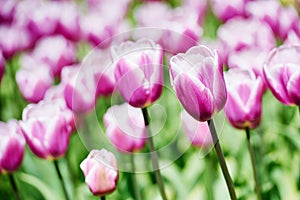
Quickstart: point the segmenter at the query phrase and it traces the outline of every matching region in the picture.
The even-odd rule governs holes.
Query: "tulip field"
[[[91,200],[95,199],[108,200],[228,200],[300,200],[300,0],[74,0],[0,0],[0,200]]]

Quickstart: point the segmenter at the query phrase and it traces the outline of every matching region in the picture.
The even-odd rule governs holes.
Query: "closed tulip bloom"
[[[50,66],[51,72],[52,70],[53,75],[57,76],[60,75],[61,71],[63,67],[74,63],[76,62],[76,50],[74,44],[60,35],[56,35],[49,37],[45,37],[41,39],[37,42],[36,46],[33,52],[33,57],[38,60],[42,61]]]
[[[227,101],[225,107],[225,113],[229,121],[235,128],[242,129],[248,128],[252,129],[257,127],[260,123],[261,119],[262,105],[262,97],[264,90],[263,79],[259,76],[256,77],[254,73],[249,70],[235,69],[231,69],[225,73],[225,79],[228,93],[227,94]]]
[[[245,7],[248,1],[249,0],[213,0],[212,3],[212,9],[214,13],[220,20],[225,21],[226,21],[231,18],[238,16],[244,16],[245,14]]]
[[[191,48],[184,54],[178,54],[170,59],[170,71],[173,87],[179,100],[187,112],[197,120],[200,121],[206,121],[210,119],[225,106],[226,98],[226,89],[223,74],[222,64],[216,51],[212,51],[205,46],[196,46]]]
[[[282,46],[278,48],[273,49],[270,53],[268,57],[267,61],[264,66],[264,76],[267,84],[273,94],[278,100],[284,104],[289,105],[300,105],[300,94],[299,90],[300,80],[300,45],[293,45],[291,46]]]
[[[29,104],[23,111],[22,116],[22,120],[20,123],[22,131],[25,137],[27,143],[32,152],[39,157],[45,159],[57,159],[63,156],[68,148],[69,140],[72,131],[74,127],[74,120],[72,112],[67,108],[64,101],[60,99],[55,100],[40,101],[38,104]]]
[[[163,77],[162,54],[162,48],[150,40],[145,39],[141,39],[136,42],[132,42],[128,41],[123,43],[119,46],[112,47],[112,55],[116,62],[115,77],[117,86],[123,98],[131,105],[135,107],[146,107],[150,105],[159,98],[162,92],[163,84]]]
[[[143,119],[143,115],[141,109],[133,107],[126,103],[120,105],[115,105],[108,109],[104,116],[103,120],[106,127],[106,132],[110,140],[115,147],[119,150],[123,152],[133,152],[139,150],[143,148],[145,144],[146,134],[145,125]]]
[[[0,173],[6,173],[6,172],[10,173],[18,169],[20,166],[22,162],[25,148],[25,140],[21,132],[18,122],[15,120],[11,120],[7,123],[0,122],[0,139],[1,137],[0,144]]]
[[[48,88],[51,87],[54,82],[54,79],[48,65],[45,64],[36,60],[30,56],[26,55],[28,56],[23,56],[20,61],[21,69],[17,71],[16,76],[16,81],[23,97],[28,101],[34,103],[36,103],[44,98],[44,95]]]
[[[96,93],[96,86],[94,81],[94,77],[92,71],[90,74],[85,72],[86,70],[77,65],[73,66],[68,66],[64,68],[62,72],[61,79],[64,89],[64,96],[67,106],[73,111],[77,113],[82,113],[90,111],[95,106],[96,98],[95,99]]]
[[[85,177],[85,181],[89,188],[92,193],[97,196],[103,196],[112,193],[116,188],[118,180],[118,171],[117,162],[115,156],[110,152],[104,149],[99,150],[92,150],[86,159],[81,162],[80,167],[83,172]]]
[[[208,124],[207,122],[200,122],[196,120],[184,110],[183,110],[181,114],[183,129],[191,143],[193,145],[196,147],[200,147],[207,148],[211,146],[213,142]]]

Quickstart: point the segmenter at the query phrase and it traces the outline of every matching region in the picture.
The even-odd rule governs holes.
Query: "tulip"
[[[223,21],[227,21],[227,20],[237,16],[245,16],[245,7],[248,1],[249,0],[236,0],[232,1],[228,0],[213,0],[212,3],[212,9],[214,13],[219,19]]]
[[[49,65],[52,72],[54,76],[56,76],[60,75],[62,68],[67,65],[73,64],[76,60],[76,50],[74,44],[69,41],[62,36],[60,35],[56,35],[49,37],[45,37],[37,41],[36,47],[35,48],[32,54],[34,58],[45,63]]]
[[[300,94],[299,90],[300,78],[300,58],[299,60],[300,52],[300,45],[293,45],[291,46],[282,46],[278,48],[273,49],[270,53],[268,57],[267,61],[264,66],[264,76],[267,84],[273,94],[278,100],[284,104],[289,105],[300,105]]]
[[[0,83],[1,81],[1,80],[5,71],[5,61],[1,51],[0,49]]]
[[[191,11],[196,13],[198,17],[197,21],[198,21],[199,24],[202,24],[202,22],[205,16],[207,8],[208,8],[208,1],[206,0],[200,0],[202,1],[194,0],[183,0],[182,5],[184,7],[185,7]]]
[[[112,47],[112,54],[114,59],[116,59],[116,69],[114,73],[118,88],[122,96],[131,106],[144,108],[150,105],[159,98],[162,92],[163,84],[162,50],[160,46],[156,44],[150,40],[142,39],[135,42],[130,42],[130,41],[122,43],[120,46],[116,46]]]
[[[223,50],[222,54],[225,60],[226,61],[229,54],[235,51],[240,51],[246,49],[250,49],[257,48],[263,50],[268,51],[275,47],[276,42],[275,41],[274,35],[270,27],[265,23],[261,21],[252,18],[246,19],[236,17],[229,20],[219,28],[217,33],[220,40],[223,45]],[[244,34],[239,34],[242,32]]]
[[[99,150],[92,150],[86,159],[81,162],[80,167],[83,172],[85,176],[85,180],[90,190],[94,195],[98,196],[102,196],[113,192],[116,188],[117,183],[118,179],[118,171],[117,162],[115,156],[110,152],[104,149]]]
[[[133,152],[139,150],[143,148],[145,144],[146,135],[146,131],[142,113],[141,109],[133,107],[126,103],[120,105],[115,105],[108,109],[103,118],[106,129],[107,134],[110,140],[117,149],[123,152]]]
[[[73,111],[77,113],[82,113],[90,111],[95,106],[96,98],[95,99],[96,93],[96,86],[94,80],[93,74],[85,73],[89,70],[76,65],[74,66],[68,66],[64,68],[61,75],[62,79],[61,81],[63,85],[64,89],[64,96],[67,106]]]
[[[205,122],[200,122],[196,120],[184,110],[181,113],[181,117],[183,125],[183,129],[191,143],[193,145],[197,147],[201,147],[208,148],[213,143],[209,127],[207,123]]]
[[[287,36],[286,40],[284,41],[284,45],[292,45],[296,44],[300,45],[300,36],[294,31],[290,31]],[[299,24],[300,26],[300,23]]]
[[[74,120],[72,112],[67,108],[64,101],[60,99],[50,101],[50,100],[41,101],[37,104],[29,104],[24,110],[22,114],[22,120],[20,123],[22,131],[25,137],[27,143],[32,152],[39,157],[45,159],[57,159],[63,156],[68,148],[69,140],[72,131],[74,126]]]
[[[222,64],[216,51],[212,51],[205,46],[196,46],[191,48],[184,54],[178,54],[170,59],[170,70],[173,87],[179,100],[187,112],[197,120],[200,121],[206,121],[212,118],[214,114],[220,111],[224,107],[226,100],[226,89],[223,74]]]
[[[64,99],[64,89],[65,89],[63,84],[61,83],[57,85],[53,85],[49,88],[48,89],[45,94],[44,97],[45,100],[63,99]]]
[[[262,107],[262,97],[264,90],[264,86],[263,81],[261,77],[256,77],[252,71],[239,69],[231,69],[225,73],[225,79],[228,93],[227,94],[227,101],[225,107],[225,113],[230,123],[235,127],[239,129],[243,129],[248,128],[252,129],[257,127],[260,123],[261,119]]]
[[[22,162],[25,148],[25,140],[21,132],[18,122],[15,120],[11,120],[7,123],[0,122],[0,138],[1,136],[0,145],[0,173],[7,173],[5,172],[11,173],[19,168]]]
[[[54,83],[54,79],[48,65],[38,61],[31,57],[27,55],[28,56],[23,56],[20,61],[21,69],[17,71],[16,76],[16,81],[23,96],[27,101],[34,103],[36,103],[44,98],[44,95],[48,88]]]
[[[286,6],[282,6],[280,2],[281,1],[273,0],[270,0],[266,1],[252,1],[247,4],[246,10],[249,16],[256,18],[265,22],[269,24],[269,25],[272,29],[274,33],[282,39],[285,39],[289,31],[297,29],[298,25],[297,24],[299,20],[298,16],[297,11],[292,5]],[[265,8],[269,8],[270,9],[265,9]]]
[[[15,8],[17,4],[17,0],[2,0],[4,1],[0,1],[0,23],[7,22],[8,22],[8,23],[12,21],[15,11]]]

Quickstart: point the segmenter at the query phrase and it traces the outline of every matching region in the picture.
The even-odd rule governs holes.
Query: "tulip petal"
[[[300,82],[300,71],[293,73],[287,85],[287,90],[290,97],[296,105],[300,106],[300,88],[299,90]]]

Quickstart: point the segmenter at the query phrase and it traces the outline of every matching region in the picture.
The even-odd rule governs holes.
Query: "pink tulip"
[[[241,51],[233,52],[229,55],[228,60],[228,64],[229,68],[237,68],[241,69],[250,70],[254,72],[256,76],[260,76],[263,77],[263,66],[265,61],[266,61],[269,51],[263,50],[258,48],[254,48],[252,49],[246,49]]]
[[[201,147],[208,148],[213,143],[209,127],[207,123],[208,122],[200,122],[196,120],[184,110],[183,110],[181,114],[181,117],[183,125],[183,129],[191,143],[193,145],[197,147]]]
[[[146,107],[150,105],[159,98],[162,92],[163,84],[162,50],[161,47],[150,40],[143,39],[136,42],[132,42],[128,41],[123,43],[119,46],[114,46],[112,49],[112,57],[116,60],[117,64],[116,63],[115,77],[117,86],[123,98],[131,105],[135,107]]]
[[[87,73],[88,69],[75,65],[76,66],[69,66],[64,68],[62,72],[61,79],[64,89],[64,96],[67,106],[73,111],[77,113],[82,113],[90,111],[95,106],[96,98],[96,86],[94,80],[93,72]]]
[[[5,71],[5,61],[1,51],[0,49],[0,82],[1,84],[1,80],[3,75]]]
[[[145,144],[146,133],[145,126],[143,119],[143,115],[141,109],[132,107],[126,103],[125,104],[112,106],[112,107],[108,109],[104,116],[103,120],[106,127],[106,132],[110,140],[117,149],[123,152],[132,152],[137,151],[143,148]]]
[[[261,77],[256,77],[252,71],[239,69],[231,69],[225,73],[225,79],[228,93],[227,94],[227,101],[225,107],[225,112],[228,119],[231,124],[235,127],[240,129],[251,128],[251,129],[255,128],[259,125],[261,120],[262,104],[262,97],[264,89],[263,81]]]
[[[44,98],[44,95],[48,88],[54,83],[54,79],[52,73],[49,68],[49,66],[43,63],[36,60],[30,56],[26,55],[22,57],[20,61],[21,69],[17,71],[16,76],[16,81],[19,87],[21,93],[26,100],[33,103],[36,103]]]
[[[24,50],[32,46],[32,38],[28,31],[22,27],[17,26],[13,24],[14,25],[7,26],[9,25],[0,24],[0,49],[2,50],[3,56],[8,59],[9,59],[15,55],[18,51]]]
[[[72,131],[74,127],[74,121],[73,114],[66,106],[64,100],[59,99],[55,100],[40,101],[38,104],[30,104],[23,110],[22,119],[20,123],[21,127],[27,143],[32,152],[39,157],[45,159],[57,159],[63,156],[68,148],[69,140]]]
[[[208,0],[200,0],[202,1],[194,0],[183,0],[182,5],[183,7],[188,8],[185,10],[190,10],[191,12],[195,12],[198,17],[197,18],[198,24],[202,24],[202,22],[205,16],[207,8],[208,8]]]
[[[53,86],[49,87],[44,96],[45,101],[46,100],[63,99],[64,99],[64,91],[65,87],[64,87],[63,83],[61,83],[57,85],[51,85]]]
[[[275,39],[272,31],[269,26],[265,23],[252,18],[246,19],[236,17],[229,20],[218,29],[218,36],[220,40],[223,44],[223,50],[222,55],[224,55],[226,61],[229,54],[234,51],[240,51],[246,49],[259,48],[259,49],[268,51],[275,47]],[[242,32],[244,34],[239,34]]]
[[[247,12],[250,16],[258,19],[264,21],[269,24],[272,29],[276,35],[283,39],[286,38],[287,34],[289,31],[297,28],[297,24],[299,20],[299,18],[296,10],[292,5],[288,6],[285,7],[281,5],[280,1],[274,0],[270,0],[266,1],[253,1],[248,3],[246,8]]]
[[[294,31],[290,31],[287,36],[286,40],[284,41],[284,45],[295,45],[293,44],[298,45],[296,44],[300,45],[300,36]],[[299,24],[300,26],[300,23]]]
[[[229,19],[233,18],[237,16],[245,16],[245,7],[248,1],[249,0],[213,0],[212,3],[212,9],[214,13],[219,19],[223,21],[227,21]]]
[[[8,22],[8,23],[12,21],[15,11],[15,8],[17,4],[17,0],[3,0],[1,1],[0,2],[0,23],[7,22]]]
[[[115,156],[110,152],[104,149],[99,150],[92,150],[86,159],[81,162],[80,167],[83,172],[85,176],[85,180],[90,190],[94,195],[98,196],[102,196],[113,192],[116,188],[118,180],[118,171],[117,162]]]
[[[21,132],[18,122],[15,120],[11,120],[7,123],[0,122],[0,138],[1,136],[0,145],[0,173],[6,173],[6,172],[10,173],[17,170],[20,166],[22,162],[25,148],[25,140]]]
[[[170,59],[170,70],[173,87],[179,100],[187,112],[197,120],[202,121],[206,121],[212,118],[214,114],[220,111],[224,107],[226,100],[226,89],[223,74],[222,64],[216,51],[212,51],[205,46],[195,46],[190,49],[184,54],[178,54]]]
[[[38,60],[42,61],[50,66],[50,68],[54,75],[56,76],[60,75],[62,68],[67,65],[73,64],[76,60],[76,50],[74,44],[69,41],[62,36],[60,35],[56,35],[49,37],[45,37],[41,39],[37,42],[36,46],[33,52],[33,57]]]
[[[270,53],[267,60],[266,64],[264,66],[264,74],[266,82],[273,94],[278,100],[284,104],[289,105],[300,105],[300,94],[299,90],[300,80],[300,45],[293,45],[291,46],[282,46],[278,48],[273,49]]]

